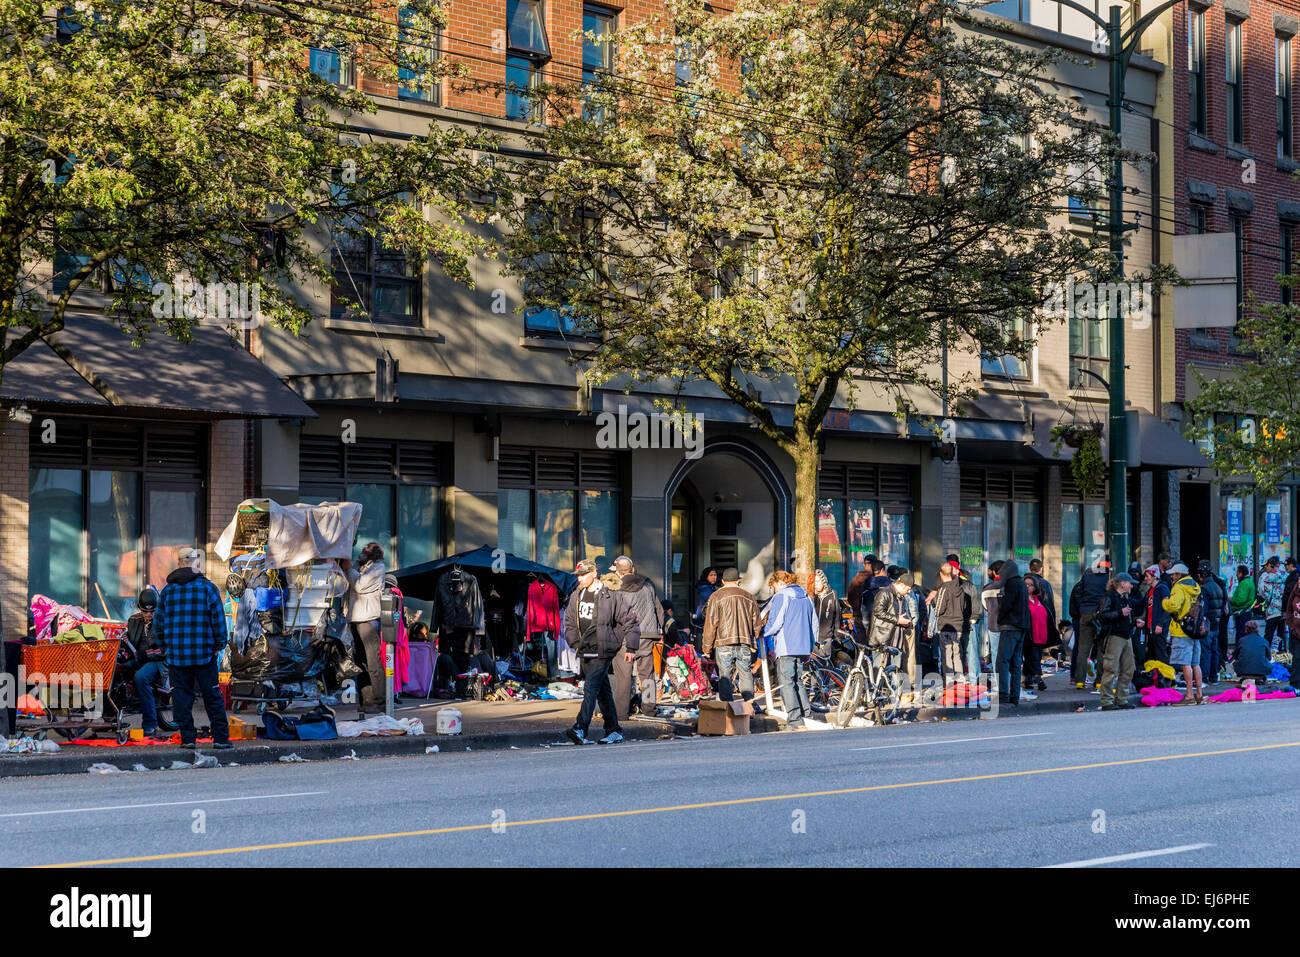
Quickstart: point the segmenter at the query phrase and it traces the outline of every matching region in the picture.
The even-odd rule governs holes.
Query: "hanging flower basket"
[[[1076,450],[1082,448],[1091,437],[1100,438],[1101,430],[1100,425],[1075,425],[1056,426],[1051,433],[1056,445],[1058,453],[1062,444]]]

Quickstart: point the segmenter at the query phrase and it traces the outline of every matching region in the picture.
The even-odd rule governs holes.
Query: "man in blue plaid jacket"
[[[231,749],[228,722],[219,686],[218,657],[228,640],[224,607],[217,587],[198,571],[204,553],[194,548],[182,548],[178,555],[178,568],[169,574],[160,596],[154,623],[154,635],[164,649],[173,688],[173,717],[180,726],[182,748],[197,749],[197,735],[193,715],[196,682],[203,699],[216,749]]]

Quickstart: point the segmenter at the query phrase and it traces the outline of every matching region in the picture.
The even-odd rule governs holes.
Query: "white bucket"
[[[462,712],[453,708],[444,708],[436,711],[436,733],[450,735],[459,734],[463,731]]]

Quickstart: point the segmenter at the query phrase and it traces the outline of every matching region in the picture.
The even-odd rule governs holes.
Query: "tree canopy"
[[[732,13],[717,13],[696,0],[672,0],[666,18],[630,25],[616,34],[615,68],[586,83],[542,86],[546,125],[538,134],[541,157],[516,166],[518,192],[537,201],[516,207],[507,244],[510,264],[523,278],[526,308],[553,310],[563,330],[578,337],[592,379],[707,381],[751,415],[761,430],[796,460],[796,547],[814,555],[816,442],[832,402],[852,406],[870,392],[892,394],[899,415],[914,407],[916,394],[942,390],[937,361],[941,349],[1026,356],[1046,289],[1082,274],[1104,275],[1110,266],[1102,237],[1074,232],[1066,224],[1067,195],[1094,208],[1118,143],[1086,122],[1079,107],[1043,83],[1057,57],[961,29],[964,7],[947,0],[740,0]],[[783,390],[791,413],[778,415],[771,398]],[[949,381],[950,398],[970,382]]]
[[[299,291],[305,282],[335,283],[331,260],[372,236],[421,265],[430,257],[457,279],[469,281],[468,260],[481,246],[462,226],[476,211],[463,197],[479,193],[493,172],[474,163],[470,148],[487,142],[482,132],[431,125],[425,135],[400,143],[367,133],[377,106],[369,91],[428,91],[448,71],[430,52],[442,15],[432,0],[404,0],[401,7],[349,0],[271,5],[243,0],[79,0],[60,8],[35,0],[0,0],[0,370],[36,340],[59,330],[72,295],[103,282],[111,287],[113,317],[138,340],[156,328],[185,338],[200,318],[183,309],[156,316],[154,282],[171,283],[178,274],[200,283],[252,283],[259,293],[262,320],[295,331],[312,316]],[[41,270],[53,261],[56,281],[45,279]]]

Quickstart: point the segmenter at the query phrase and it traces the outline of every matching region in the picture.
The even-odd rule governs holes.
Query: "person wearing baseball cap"
[[[588,730],[598,703],[604,720],[604,736],[599,743],[612,744],[623,741],[611,681],[612,662],[616,655],[639,646],[640,632],[636,615],[623,594],[608,587],[598,579],[596,562],[584,558],[574,566],[579,585],[571,594],[564,613],[565,638],[583,662],[584,682],[583,701],[574,725],[566,731],[566,736],[576,745],[585,744]]]
[[[1204,704],[1203,675],[1200,665],[1200,650],[1198,642],[1205,639],[1199,632],[1200,626],[1205,617],[1200,588],[1190,576],[1186,564],[1176,563],[1169,570],[1169,576],[1174,582],[1169,597],[1163,600],[1163,609],[1170,613],[1170,631],[1171,639],[1169,665],[1182,668],[1185,686],[1184,698],[1174,705]]]
[[[1100,648],[1098,656],[1100,663],[1098,685],[1102,711],[1125,710],[1135,707],[1128,701],[1135,667],[1132,643],[1133,620],[1132,609],[1128,596],[1137,581],[1126,572],[1121,572],[1108,581],[1105,595],[1094,616],[1096,627],[1096,641]]]
[[[154,621],[154,635],[164,652],[173,689],[173,718],[180,725],[181,747],[194,750],[198,747],[193,712],[196,685],[203,700],[216,749],[231,749],[227,717],[219,686],[217,657],[227,644],[228,636],[224,606],[217,587],[198,571],[204,553],[194,548],[182,548],[177,555],[178,567],[169,574],[159,599]]]

